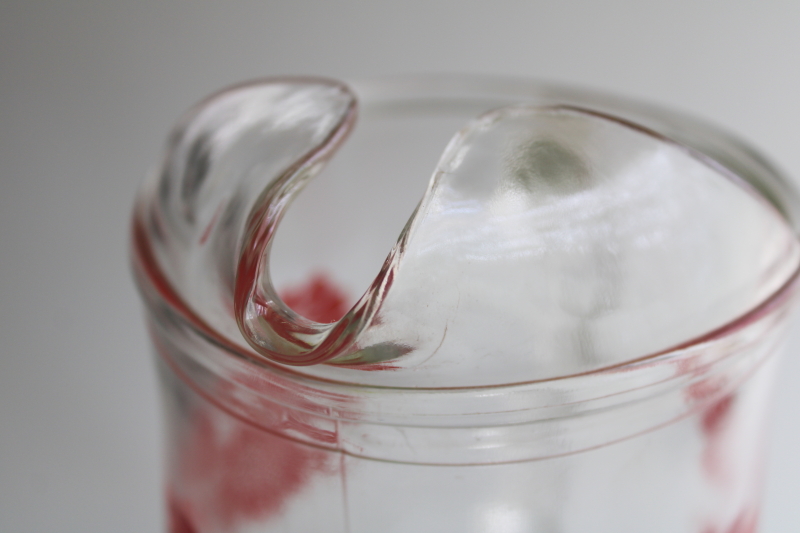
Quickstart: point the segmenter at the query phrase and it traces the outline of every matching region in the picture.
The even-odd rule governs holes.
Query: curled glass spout
[[[491,111],[470,121],[450,140],[434,170],[427,190],[394,244],[386,242],[387,258],[351,309],[335,323],[319,323],[294,311],[283,301],[270,273],[271,249],[281,221],[292,201],[335,153],[355,124],[357,103],[354,93],[339,82],[290,78],[242,86],[213,97],[190,112],[171,139],[162,171],[150,184],[143,200],[158,262],[175,291],[213,331],[271,361],[296,366],[328,365],[308,373],[336,379],[361,369],[392,375],[375,383],[425,387],[483,386],[546,379],[591,371],[665,351],[724,328],[770,298],[795,275],[800,257],[796,236],[781,215],[749,185],[707,157],[636,124],[610,115],[572,106],[513,105]]]

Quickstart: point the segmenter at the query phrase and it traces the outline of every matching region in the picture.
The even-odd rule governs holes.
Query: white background
[[[155,532],[161,530],[159,417],[154,372],[127,261],[127,229],[131,202],[139,182],[157,160],[167,130],[184,108],[209,92],[235,81],[266,75],[313,74],[347,78],[381,74],[452,71],[519,75],[596,87],[682,109],[714,121],[751,140],[793,177],[800,178],[800,1],[674,1],[484,2],[413,0],[398,2],[101,0],[83,1],[4,0],[0,4],[0,375],[0,532]],[[800,335],[793,336],[776,391],[775,427],[763,522],[765,533],[800,532],[800,427]]]

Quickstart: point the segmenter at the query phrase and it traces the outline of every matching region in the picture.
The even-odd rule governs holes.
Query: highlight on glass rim
[[[134,208],[132,243],[133,270],[144,301],[161,380],[168,439],[166,493],[170,533],[270,532],[609,533],[629,532],[752,533],[757,531],[770,387],[796,296],[800,252],[797,193],[758,153],[734,137],[691,116],[610,95],[522,80],[464,76],[426,76],[344,82],[313,78],[272,78],[238,85],[211,96],[188,110],[169,137],[161,165],[142,187]]]

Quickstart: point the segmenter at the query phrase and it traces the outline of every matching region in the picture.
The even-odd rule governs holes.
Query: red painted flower
[[[279,513],[290,498],[299,492],[314,474],[330,474],[336,469],[328,463],[324,451],[264,430],[210,403],[201,400],[195,404],[178,444],[179,456],[174,459],[168,497],[169,533],[197,533],[233,529],[239,523],[264,520]],[[305,286],[288,290],[283,296],[284,301],[297,312],[317,322],[331,322],[337,320],[347,312],[346,295],[322,275],[315,275]],[[290,429],[302,432],[306,430],[304,423],[287,408],[264,399],[254,407],[264,416],[259,418],[276,421],[276,429]],[[242,375],[241,381],[253,388],[269,388],[271,382],[254,380]],[[262,390],[263,397],[276,399],[279,391]]]

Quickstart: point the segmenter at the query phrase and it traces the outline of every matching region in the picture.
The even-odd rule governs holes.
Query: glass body
[[[644,532],[741,533],[757,531],[763,471],[764,425],[773,374],[795,292],[794,274],[766,299],[725,325],[668,350],[582,373],[511,384],[451,388],[379,386],[342,381],[269,362],[198,319],[163,274],[153,251],[153,236],[138,209],[134,217],[133,257],[137,280],[145,300],[164,393],[167,436],[167,494],[170,533],[279,532],[419,533]],[[519,101],[579,105],[632,120],[707,156],[748,182],[795,228],[796,199],[781,177],[747,146],[708,125],[668,111],[599,94],[523,81],[460,77],[370,81],[353,85],[365,102],[365,128],[391,137],[390,145],[441,148],[441,140],[466,120],[489,109]],[[310,239],[307,250],[329,270],[365,287],[379,254],[352,265],[352,254],[339,254],[315,243],[288,219],[283,264],[274,263],[275,276],[294,283],[319,267],[291,247],[299,239]],[[351,149],[355,161],[374,137],[369,133]],[[419,129],[405,127],[413,119],[428,124]],[[347,232],[351,236],[365,225],[357,220]],[[342,191],[342,202],[359,193]],[[360,172],[345,164],[343,172]],[[396,229],[399,219],[385,222]]]

